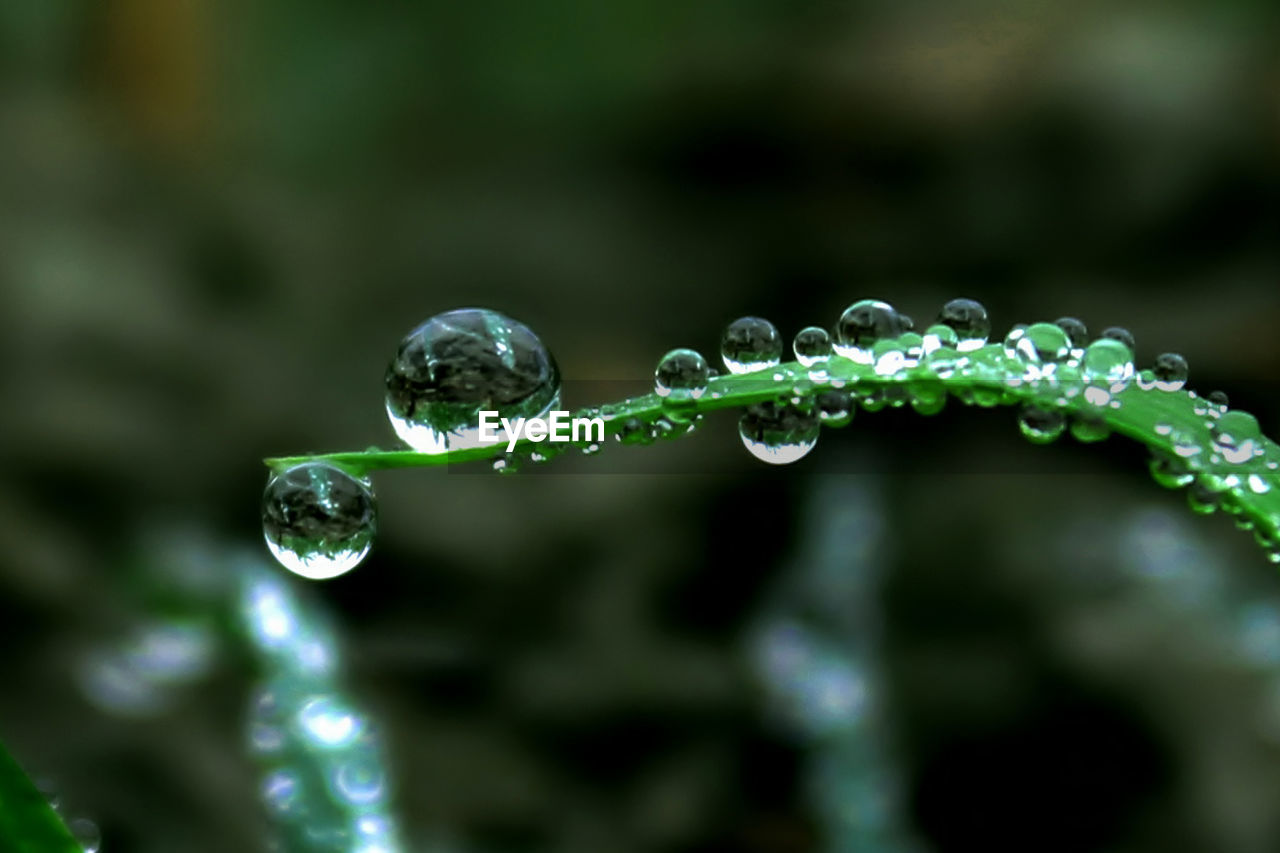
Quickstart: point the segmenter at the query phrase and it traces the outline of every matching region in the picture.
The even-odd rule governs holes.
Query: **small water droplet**
[[[264,536],[269,550],[282,566],[300,576],[315,580],[333,578],[350,570],[360,563],[369,552],[376,529],[376,508],[371,487],[338,467],[324,462],[304,462],[272,476],[265,489],[262,505]]]
[[[1163,391],[1177,391],[1183,388],[1188,378],[1189,372],[1189,367],[1184,357],[1176,353],[1164,353],[1156,357],[1152,371],[1155,382],[1155,389]]]
[[[1186,487],[1194,480],[1194,475],[1182,461],[1177,458],[1154,452],[1149,462],[1150,471],[1155,482],[1165,488],[1174,489]]]
[[[858,363],[869,365],[873,363],[872,349],[878,341],[895,338],[905,331],[900,316],[890,304],[879,300],[867,299],[856,302],[845,309],[838,321],[835,329],[834,348],[837,353]]]
[[[879,340],[872,348],[874,371],[878,376],[891,377],[900,375],[907,368],[907,359],[906,354],[896,340]]]
[[[1189,485],[1187,492],[1187,502],[1193,512],[1204,515],[1211,514],[1217,510],[1221,501],[1221,497],[1219,493],[1212,490],[1199,480],[1196,480]]]
[[[721,356],[726,367],[731,373],[742,374],[773,367],[780,362],[783,350],[783,340],[776,327],[769,320],[758,317],[742,317],[735,320],[726,327],[721,338]]]
[[[307,701],[298,712],[298,722],[302,732],[313,745],[322,749],[342,749],[354,743],[364,730],[364,722],[356,713],[331,696],[318,696]]]
[[[628,445],[637,444],[647,444],[652,443],[654,436],[652,427],[638,417],[630,416],[624,421],[614,436],[620,444]]]
[[[739,421],[739,433],[745,447],[755,457],[771,464],[786,464],[796,461],[804,456],[815,446],[820,428],[820,423],[817,415],[800,411],[794,406],[769,402],[749,405]]]
[[[1206,398],[1209,402],[1219,407],[1224,408],[1228,407],[1229,403],[1229,397],[1224,391],[1216,390],[1209,393]]]
[[[1266,494],[1271,490],[1271,486],[1269,482],[1258,474],[1249,474],[1246,481],[1249,489],[1253,494]]]
[[[439,313],[406,335],[386,372],[386,409],[393,428],[401,440],[416,451],[434,454],[480,446],[479,411],[497,411],[500,418],[541,417],[559,404],[561,379],[554,357],[528,327],[496,311],[472,308]]]
[[[955,349],[959,341],[959,337],[955,330],[948,325],[936,324],[927,329],[922,339],[922,348],[923,356],[927,358],[932,353],[942,347],[948,347]]]
[[[844,390],[835,388],[822,391],[817,395],[815,400],[819,419],[823,425],[834,428],[846,426],[852,421],[854,414],[854,407],[851,393]]]
[[[831,338],[825,329],[815,326],[809,326],[797,333],[793,342],[793,348],[797,361],[806,368],[820,368],[824,369],[832,353]]]
[[[683,403],[698,399],[705,393],[708,381],[708,366],[703,356],[693,349],[680,348],[671,351],[662,357],[655,370],[654,379],[655,394],[672,403]]]
[[[938,324],[950,328],[955,333],[956,339],[953,345],[958,352],[964,353],[978,349],[987,343],[991,326],[986,308],[978,301],[965,298],[957,298],[949,301],[940,309],[937,319]]]
[[[1063,433],[1066,427],[1066,419],[1064,414],[1060,411],[1031,404],[1027,404],[1021,408],[1018,419],[1019,426],[1023,435],[1034,443],[1041,444],[1054,441]]]
[[[1256,418],[1247,412],[1236,410],[1227,412],[1214,422],[1210,429],[1213,448],[1229,464],[1243,464],[1251,460],[1257,453],[1260,447],[1261,432]]]
[[[1105,419],[1098,415],[1086,412],[1078,412],[1070,420],[1070,431],[1073,438],[1082,443],[1095,443],[1106,439],[1111,435],[1111,430]]]
[[[1030,377],[1035,378],[1051,375],[1054,367],[1068,358],[1070,351],[1070,345],[1066,333],[1058,325],[1047,323],[1036,323],[1024,328],[1011,330],[1004,343],[1005,354],[1010,358],[1016,359],[1025,366]]]
[[[262,796],[270,809],[280,815],[288,815],[297,812],[301,805],[301,787],[297,777],[294,773],[283,770],[277,770],[267,775],[263,781],[262,788]]]
[[[68,823],[67,827],[74,839],[81,847],[84,853],[100,853],[102,842],[101,831],[95,822],[87,818],[80,817],[73,819]]]
[[[1128,329],[1117,326],[1105,328],[1100,335],[1100,339],[1108,339],[1117,341],[1123,344],[1132,354],[1136,349],[1136,343],[1133,335]]]
[[[1089,336],[1086,325],[1077,318],[1068,316],[1058,318],[1054,323],[1067,334],[1072,348],[1084,348],[1089,342]]]
[[[344,800],[358,806],[367,806],[381,800],[386,789],[386,774],[375,754],[362,754],[343,760],[336,767],[333,778],[333,789]]]
[[[1132,351],[1122,342],[1113,338],[1102,337],[1091,343],[1085,350],[1081,364],[1082,374],[1085,380],[1091,383],[1099,383],[1113,391],[1118,391],[1132,378],[1134,371]]]

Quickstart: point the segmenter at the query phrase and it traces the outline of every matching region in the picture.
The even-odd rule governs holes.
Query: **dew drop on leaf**
[[[984,346],[987,342],[991,326],[986,308],[978,301],[965,298],[956,298],[947,302],[938,313],[937,323],[954,331],[956,339],[952,345],[960,352],[968,352]]]
[[[386,372],[386,412],[398,437],[416,451],[434,454],[480,446],[479,411],[496,411],[499,417],[541,417],[559,404],[561,380],[557,364],[549,351],[528,327],[493,310],[469,308],[439,313],[406,335]]]
[[[709,378],[707,362],[703,356],[695,350],[685,348],[673,349],[661,358],[655,370],[654,379],[654,390],[657,395],[672,403],[683,403],[699,399],[706,391]]]
[[[869,365],[873,363],[872,349],[878,341],[899,337],[905,330],[901,316],[890,304],[879,300],[867,299],[856,302],[844,310],[836,325],[834,347],[837,353],[856,362]]]
[[[747,373],[775,366],[780,362],[783,350],[783,340],[775,325],[768,320],[758,317],[741,317],[729,324],[722,333],[720,349],[723,362],[728,370],[734,374]]]

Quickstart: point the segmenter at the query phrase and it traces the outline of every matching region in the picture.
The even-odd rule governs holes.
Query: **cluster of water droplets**
[[[1149,369],[1136,369],[1132,333],[1112,326],[1093,339],[1077,317],[1015,326],[993,342],[987,309],[974,299],[956,298],[945,303],[924,331],[886,301],[865,298],[846,307],[829,331],[821,326],[805,326],[791,340],[796,361],[783,364],[784,337],[771,321],[752,315],[729,322],[720,338],[722,377],[695,348],[674,348],[659,359],[653,372],[653,396],[576,412],[574,417],[601,417],[616,442],[627,445],[679,438],[699,428],[705,403],[727,396],[744,400],[737,431],[751,455],[770,464],[789,464],[808,455],[823,428],[847,426],[858,408],[868,411],[908,405],[925,416],[941,412],[949,398],[980,407],[1017,404],[1019,430],[1031,442],[1048,443],[1067,433],[1083,443],[1107,439],[1131,391],[1169,393],[1183,391],[1189,375],[1186,360],[1176,353],[1160,354]],[[443,313],[416,327],[401,343],[386,373],[386,408],[393,430],[414,450],[432,455],[473,448],[480,445],[479,412],[492,411],[508,419],[543,417],[560,403],[560,374],[554,358],[529,327],[489,309],[464,309]],[[370,484],[337,466],[315,459],[276,474],[267,486],[263,508],[266,542],[281,564],[302,576],[319,579],[337,576],[359,563],[368,552],[376,521]],[[1152,473],[1161,483],[1193,486],[1193,508],[1229,506],[1231,490],[1264,491],[1275,478],[1257,470],[1217,471],[1222,466],[1257,466],[1262,443],[1243,413],[1228,412],[1224,404],[1202,399],[1201,424],[1169,423],[1171,450],[1153,462]],[[601,450],[600,438],[564,443],[527,443],[493,458],[494,470],[511,473],[574,448],[587,455]],[[1177,448],[1178,439],[1196,446],[1196,455]],[[1210,426],[1217,438],[1203,440]]]

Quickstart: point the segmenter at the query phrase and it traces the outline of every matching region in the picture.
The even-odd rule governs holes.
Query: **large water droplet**
[[[802,458],[815,446],[820,428],[819,416],[811,412],[805,412],[792,405],[768,402],[749,405],[739,421],[739,433],[746,448],[760,460],[773,464],[787,464]]]
[[[416,451],[433,454],[480,446],[479,411],[493,411],[508,419],[540,417],[558,405],[561,385],[559,370],[552,355],[528,327],[497,312],[472,308],[439,313],[406,335],[386,373],[386,410],[396,434]]]
[[[968,298],[956,298],[947,302],[939,312],[937,320],[939,324],[949,327],[956,333],[957,341],[954,347],[960,352],[968,352],[979,348],[987,343],[990,330],[990,322],[987,311],[981,303]]]
[[[655,393],[673,403],[683,403],[698,399],[706,392],[709,379],[707,362],[701,354],[692,349],[680,348],[669,352],[659,361],[654,374]]]
[[[905,331],[900,315],[888,303],[878,300],[866,299],[849,306],[842,314],[836,325],[834,347],[837,353],[856,362],[869,365],[873,363],[872,349],[878,341],[897,337]]]
[[[1066,427],[1066,418],[1061,411],[1042,407],[1031,404],[1023,405],[1019,413],[1018,422],[1022,434],[1031,441],[1038,444],[1048,443],[1057,439],[1064,431]]]
[[[361,562],[370,550],[376,529],[376,508],[371,488],[336,466],[322,462],[305,462],[272,476],[265,489],[262,505],[264,535],[268,548],[281,565],[300,576],[315,580],[332,578],[349,571]]]
[[[1156,357],[1152,370],[1155,388],[1164,391],[1176,391],[1183,388],[1188,378],[1189,372],[1188,364],[1184,357],[1176,353],[1164,353]]]
[[[1256,418],[1247,412],[1235,410],[1224,413],[1213,424],[1210,430],[1214,450],[1222,456],[1225,461],[1231,464],[1242,464],[1254,458],[1260,446],[1261,431]]]
[[[809,326],[797,333],[793,342],[793,348],[797,360],[805,368],[824,367],[832,352],[831,337],[825,329],[815,326]]]
[[[775,325],[766,319],[758,317],[741,317],[726,326],[721,338],[721,355],[724,364],[731,373],[740,374],[768,368],[778,364],[781,359],[784,343]]]

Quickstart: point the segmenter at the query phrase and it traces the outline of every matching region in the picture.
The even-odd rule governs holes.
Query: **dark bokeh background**
[[[264,825],[240,729],[249,675],[227,661],[153,713],[114,714],[82,689],[84,660],[146,614],[130,567],[158,557],[158,535],[257,547],[264,456],[392,443],[381,405],[381,374],[400,336],[427,316],[459,306],[490,306],[527,322],[557,355],[571,407],[595,402],[592,389],[643,390],[658,355],[677,345],[713,354],[722,325],[742,313],[769,316],[788,337],[862,297],[887,298],[923,325],[953,295],[984,300],[998,328],[1068,314],[1134,331],[1141,363],[1168,349],[1189,358],[1193,388],[1226,390],[1276,434],[1280,359],[1280,6],[1259,0],[1161,4],[962,2],[341,3],[292,0],[5,0],[0,14],[0,614],[0,739],[102,827],[108,852],[254,850]],[[530,477],[415,471],[378,475],[382,534],[364,566],[314,590],[342,624],[353,694],[383,723],[408,838],[447,834],[476,849],[575,851],[813,851],[833,848],[800,782],[814,747],[769,722],[742,636],[791,555],[816,480],[835,475],[874,487],[888,538],[881,695],[906,788],[901,819],[930,850],[1265,851],[1280,849],[1280,707],[1271,660],[1242,666],[1214,631],[1237,618],[1204,595],[1167,607],[1154,588],[1124,583],[1124,563],[1177,536],[1197,542],[1189,558],[1273,601],[1280,587],[1247,537],[1222,518],[1196,518],[1147,479],[1143,455],[1120,441],[1033,448],[1018,437],[1009,412],[953,410],[929,420],[902,411],[861,416],[789,470],[770,470],[743,452],[727,414],[682,442],[556,461]]]

